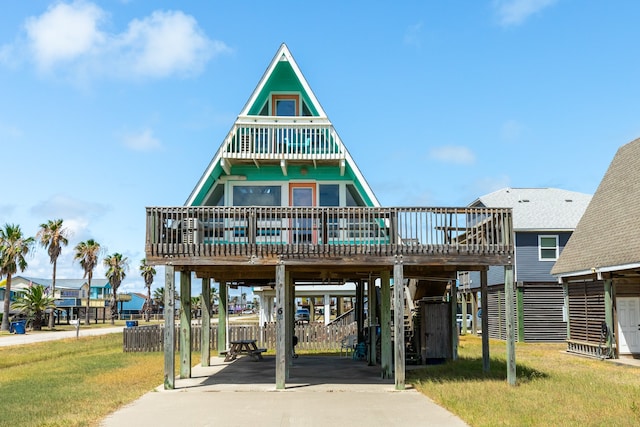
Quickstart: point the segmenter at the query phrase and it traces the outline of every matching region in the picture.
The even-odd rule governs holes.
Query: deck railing
[[[511,208],[425,208],[347,207],[147,207],[146,248],[147,258],[231,256],[310,256],[364,254],[377,256],[414,255],[455,252],[461,254],[503,254],[512,252],[511,231]]]
[[[239,118],[227,136],[223,145],[222,157],[230,159],[261,160],[340,160],[345,158],[345,153],[343,145],[333,127],[328,121],[313,117],[297,117],[293,118],[262,116],[261,117]]]

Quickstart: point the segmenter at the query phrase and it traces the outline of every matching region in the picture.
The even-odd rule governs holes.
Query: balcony
[[[253,163],[257,166],[263,163],[278,163],[284,168],[288,161],[322,163],[336,164],[343,166],[345,155],[345,149],[339,137],[328,120],[315,117],[290,117],[252,116],[250,117],[240,117],[236,122],[226,138],[222,147],[222,157],[224,170],[230,175],[230,165],[240,163]]]
[[[146,223],[146,258],[148,263],[193,266],[250,265],[274,265],[283,261],[292,264],[322,264],[335,265],[336,261],[364,265],[389,262],[401,257],[405,264],[428,265],[499,265],[507,263],[513,250],[511,239],[512,231],[511,208],[416,208],[350,207],[148,207]]]

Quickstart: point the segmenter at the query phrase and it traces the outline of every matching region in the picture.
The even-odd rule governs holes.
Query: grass
[[[407,372],[407,382],[414,384],[417,389],[473,426],[600,426],[604,425],[621,426],[640,426],[640,369],[582,357],[565,353],[566,344],[516,344],[517,386],[508,386],[506,379],[506,351],[504,341],[490,341],[491,366],[490,373],[482,373],[482,355],[480,338],[468,335],[460,338],[459,359],[440,365],[426,366]]]
[[[95,426],[103,418],[121,406],[134,400],[163,383],[163,353],[123,353],[122,348],[122,333],[117,333],[93,337],[59,340],[43,343],[0,348],[0,426]],[[199,359],[199,354],[194,354],[194,360]]]
[[[566,354],[564,344],[516,344],[518,386],[509,386],[506,381],[505,345],[500,341],[491,341],[491,372],[486,374],[482,372],[481,342],[478,337],[467,335],[460,338],[459,359],[441,365],[423,366],[407,371],[407,382],[414,384],[417,389],[473,426],[603,426],[640,426],[640,369]],[[163,384],[163,353],[123,353],[122,348],[122,333],[0,348],[0,426],[95,426],[110,413]],[[193,364],[199,363],[199,353],[193,353]]]

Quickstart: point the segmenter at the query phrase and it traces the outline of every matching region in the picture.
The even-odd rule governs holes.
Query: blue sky
[[[593,194],[619,146],[640,136],[638,56],[640,1],[624,0],[613,3],[593,0],[511,0],[366,2],[324,1],[313,5],[294,1],[269,2],[65,1],[34,1],[5,3],[0,19],[0,156],[4,181],[0,193],[0,224],[18,223],[26,235],[35,235],[39,224],[55,218],[63,218],[72,235],[58,262],[58,278],[80,278],[83,270],[73,260],[73,246],[91,237],[101,243],[107,253],[121,252],[132,261],[121,291],[143,291],[137,267],[144,254],[145,206],[183,205],[282,42],[286,43],[342,139],[383,206],[465,206],[479,196],[504,187],[552,187]],[[23,275],[50,277],[52,271],[45,249],[36,248]],[[161,269],[153,288],[164,284]],[[102,265],[93,276],[104,277]]]

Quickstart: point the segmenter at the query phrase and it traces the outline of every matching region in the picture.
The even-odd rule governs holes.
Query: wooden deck
[[[315,270],[326,267],[339,276],[341,270],[350,271],[365,267],[369,270],[388,266],[400,261],[407,267],[447,267],[447,270],[478,269],[491,265],[503,265],[509,262],[513,250],[512,241],[511,209],[458,208],[311,207],[148,207],[146,223],[146,259],[149,264],[170,264],[178,269],[187,268],[195,272],[224,266],[230,274],[241,272],[248,278],[262,276],[259,267],[268,267],[268,276],[273,278],[273,267],[281,263],[300,269]]]

